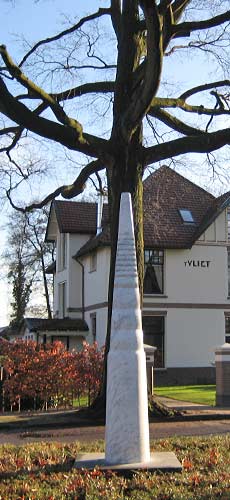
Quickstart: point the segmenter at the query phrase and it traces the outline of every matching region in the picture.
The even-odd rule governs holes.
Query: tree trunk
[[[142,34],[136,29],[139,18],[139,8],[137,0],[132,2],[123,1],[123,6],[118,44],[118,52],[117,69],[113,111],[113,125],[111,137],[111,142],[114,155],[114,163],[112,169],[107,171],[110,217],[111,224],[110,228],[111,234],[111,253],[108,298],[108,311],[107,332],[105,348],[105,359],[103,377],[100,393],[95,402],[95,407],[104,412],[106,399],[106,386],[107,358],[110,346],[110,338],[113,294],[118,228],[121,192],[130,192],[132,196],[137,259],[140,292],[142,298],[143,280],[143,212],[142,208],[143,198],[143,190],[142,181],[143,169],[140,152],[142,147],[143,134],[142,129],[142,117],[139,125],[134,130],[126,130],[124,119],[134,92],[134,75],[139,65],[142,53],[141,47],[142,43]]]
[[[109,203],[110,214],[114,215],[110,217],[111,223],[110,229],[111,235],[111,249],[110,270],[108,296],[108,310],[107,331],[105,347],[105,358],[102,383],[99,395],[96,399],[92,408],[100,413],[104,413],[106,400],[106,390],[107,358],[110,346],[111,323],[113,295],[116,255],[118,231],[120,200],[121,192],[130,192],[132,196],[132,201],[134,220],[134,226],[136,246],[137,263],[139,280],[140,296],[142,305],[143,289],[144,250],[143,235],[143,186],[142,182],[143,168],[139,158],[139,152],[142,139],[142,130],[140,127],[133,136],[130,144],[126,149],[121,148],[117,155],[116,162],[112,172],[112,176],[108,175]]]
[[[41,253],[41,258],[42,270],[43,280],[45,295],[47,311],[48,319],[52,319],[52,314],[50,304],[49,293],[47,281],[45,269],[45,265],[42,251]]]

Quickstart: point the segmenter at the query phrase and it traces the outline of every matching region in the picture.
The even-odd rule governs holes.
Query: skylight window
[[[193,223],[195,222],[192,214],[190,210],[184,209],[180,209],[179,212],[183,221],[183,222],[188,223]]]

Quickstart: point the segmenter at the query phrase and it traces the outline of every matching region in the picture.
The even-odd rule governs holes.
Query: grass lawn
[[[190,401],[196,403],[211,405],[215,405],[215,385],[199,385],[195,386],[175,386],[163,387],[155,388],[156,395],[167,397],[181,401]],[[21,424],[23,421],[29,418],[31,422],[39,417],[39,412],[32,412],[29,414],[25,414],[15,413],[11,414],[7,413],[6,415],[0,413],[0,423],[17,422]],[[45,415],[43,413],[43,419],[49,420],[55,417],[55,411],[49,412]],[[87,397],[82,397],[80,401],[80,406],[87,406]],[[79,406],[78,400],[74,400],[74,407],[76,410]]]
[[[76,408],[87,406],[88,406],[88,397],[86,396],[81,396],[80,399],[74,399],[73,403],[73,407]]]
[[[77,443],[68,444],[52,443],[34,443],[18,447],[10,445],[0,446],[0,498],[6,500],[39,500],[43,499],[50,500],[169,500],[213,500],[219,498],[223,500],[230,500],[230,436],[210,436],[206,438],[171,438],[152,442],[152,449],[159,451],[174,451],[183,465],[183,473],[163,474],[137,472],[130,478],[118,476],[110,472],[102,473],[97,470],[89,472],[83,470],[78,471],[71,467],[78,452],[103,451],[104,442],[95,442],[84,446]]]
[[[156,395],[167,397],[181,401],[190,401],[196,403],[211,405],[215,405],[215,399],[216,385],[191,385],[189,386],[177,386],[161,387],[155,388]]]

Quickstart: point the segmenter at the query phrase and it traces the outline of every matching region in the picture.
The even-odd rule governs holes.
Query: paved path
[[[159,397],[160,401],[166,406],[173,409],[183,411],[189,415],[202,415],[200,416],[208,415],[214,418],[218,415],[221,417],[225,415],[226,417],[230,418],[230,408],[228,407],[225,408],[223,407],[210,406],[208,405],[177,400],[165,397]]]
[[[104,426],[99,427],[63,428],[56,429],[34,430],[26,433],[14,432],[0,432],[0,444],[10,443],[11,444],[24,444],[30,442],[52,441],[69,443],[74,441],[89,442],[100,439],[104,440]],[[230,433],[230,419],[226,420],[191,421],[181,422],[158,422],[150,424],[150,437],[155,439],[160,438],[165,438],[175,436],[185,436],[219,434],[225,434]]]
[[[167,406],[177,409],[185,410],[187,415],[191,417],[181,421],[159,421],[150,423],[150,436],[152,439],[165,438],[175,436],[192,436],[216,434],[230,434],[230,409],[223,409],[201,405],[181,402],[164,398],[164,402]],[[74,441],[89,442],[96,440],[104,440],[104,433],[105,429],[103,425],[92,427],[82,426],[77,427],[68,423],[64,425],[62,421],[58,421],[57,416],[51,415],[51,424],[54,416],[57,426],[49,425],[49,417],[45,413],[42,420],[47,422],[44,427],[40,428],[35,425],[26,427],[27,432],[16,428],[5,430],[0,425],[0,444],[10,443],[19,445],[31,442],[52,441],[69,443]],[[69,412],[69,418],[71,418],[71,412]]]

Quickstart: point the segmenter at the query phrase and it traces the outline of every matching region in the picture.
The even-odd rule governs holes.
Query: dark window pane
[[[64,283],[59,283],[59,289],[58,287],[59,293],[59,318],[64,318],[66,315],[66,282],[62,282]]]
[[[97,329],[96,324],[96,313],[93,313],[91,316],[91,329],[94,343],[96,340],[96,327]]]
[[[144,294],[163,294],[163,273],[164,255],[162,250],[145,250],[144,254],[145,260],[145,264],[144,287]]]
[[[148,345],[155,346],[157,350],[154,355],[154,366],[157,368],[164,367],[164,316],[144,316],[142,319],[144,343]]]
[[[230,336],[230,315],[229,317],[225,317],[225,334],[226,336]]]
[[[227,334],[230,335],[230,316],[226,316],[225,319],[225,332],[227,336]]]
[[[230,316],[225,316],[225,342],[230,343]]]
[[[228,296],[230,296],[230,249],[228,249]]]

